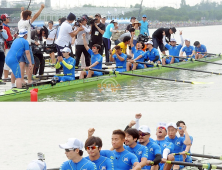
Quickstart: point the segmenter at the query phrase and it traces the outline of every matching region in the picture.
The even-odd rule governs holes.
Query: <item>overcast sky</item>
[[[67,7],[80,6],[86,4],[90,4],[88,3],[98,6],[122,6],[129,7],[130,5],[134,5],[141,2],[140,0],[89,0],[51,0],[52,4],[52,6],[56,7],[60,6],[61,7]],[[179,7],[180,5],[181,0],[143,0],[143,5],[149,7],[157,7],[166,6]],[[194,5],[201,2],[201,0],[186,0],[187,4],[192,5]],[[222,0],[210,0],[208,1],[217,2],[221,2]],[[35,0],[39,2],[44,0]],[[7,0],[10,1],[14,1],[12,0]],[[28,1],[30,0],[26,0],[24,1]]]

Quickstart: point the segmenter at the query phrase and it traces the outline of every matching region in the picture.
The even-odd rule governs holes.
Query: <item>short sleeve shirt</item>
[[[18,23],[18,28],[19,30],[24,29],[26,29],[28,32],[27,36],[27,40],[30,46],[31,44],[31,24],[30,20],[20,20]]]

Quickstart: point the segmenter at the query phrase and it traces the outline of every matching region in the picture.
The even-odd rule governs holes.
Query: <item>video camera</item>
[[[46,46],[46,42],[45,41],[43,45],[38,45],[38,46],[34,44],[32,45],[31,45],[34,56],[36,54],[43,54],[45,52],[47,54],[52,54],[50,53],[55,52],[56,54],[57,50],[56,45],[55,44],[47,45]]]
[[[149,38],[147,34],[145,32],[145,35],[141,34],[138,36],[137,41],[148,42],[149,40]]]

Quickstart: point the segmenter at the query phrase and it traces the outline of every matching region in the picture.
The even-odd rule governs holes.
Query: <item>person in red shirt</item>
[[[13,38],[10,31],[10,26],[9,28],[8,24],[10,21],[10,16],[7,14],[3,14],[2,13],[1,18],[3,21],[3,29],[5,29],[7,33],[8,37],[8,38],[5,42],[5,56],[6,56],[8,52],[13,41]],[[10,69],[6,64],[5,62],[4,67],[4,78],[8,78],[9,71]]]

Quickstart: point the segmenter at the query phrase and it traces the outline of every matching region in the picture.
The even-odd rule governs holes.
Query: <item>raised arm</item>
[[[92,136],[93,136],[93,135],[95,131],[95,129],[93,128],[89,128],[88,133],[88,138]]]
[[[184,43],[183,35],[182,37],[182,31],[180,31],[181,44],[182,47]]]
[[[34,15],[30,21],[32,23],[36,20],[41,13],[45,6],[44,4],[41,4],[41,6],[38,12]]]
[[[131,48],[134,47],[133,40],[135,33],[136,32],[131,32],[131,36],[130,43]]]
[[[188,146],[189,145],[191,145],[191,141],[188,133],[186,129],[186,126],[184,125],[183,124],[182,128],[185,134],[185,137],[184,144]]]
[[[84,34],[86,33],[82,34],[84,46],[87,51],[90,49],[86,40],[86,34]]]
[[[139,124],[139,120],[142,116],[142,114],[141,113],[137,113],[136,115],[135,113],[136,125],[135,123],[135,127],[138,131],[140,125]]]

